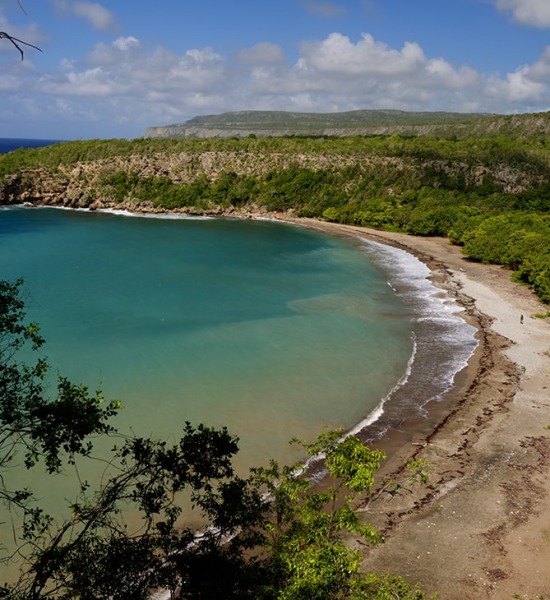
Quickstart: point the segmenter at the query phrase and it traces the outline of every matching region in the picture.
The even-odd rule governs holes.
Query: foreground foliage
[[[0,558],[6,564],[15,558],[22,569],[19,579],[0,587],[0,599],[25,600],[56,598],[67,600],[147,599],[154,588],[166,589],[175,598],[329,599],[334,598],[423,599],[422,591],[394,575],[363,575],[360,554],[345,543],[342,534],[350,533],[373,545],[381,540],[378,532],[360,519],[352,504],[352,493],[371,494],[383,453],[368,448],[353,436],[342,439],[340,432],[322,433],[314,444],[303,444],[307,455],[328,469],[329,484],[318,490],[298,465],[282,466],[273,461],[268,467],[254,469],[246,480],[235,474],[231,462],[238,449],[237,440],[226,431],[185,424],[180,441],[172,446],[161,440],[120,436],[110,423],[120,405],[60,378],[57,393],[50,398],[45,383],[47,364],[40,358],[32,368],[19,362],[18,352],[27,344],[37,351],[43,342],[36,324],[26,324],[20,282],[0,282],[0,501],[19,544],[12,557],[5,548]],[[8,467],[22,462],[29,470],[44,466],[49,474],[64,471],[67,465],[92,454],[92,436],[110,436],[115,443],[100,488],[95,491],[84,481],[78,497],[68,507],[69,515],[65,521],[53,518],[43,512],[30,490],[10,490]],[[182,491],[190,497],[193,509],[204,520],[200,535],[185,524],[189,515],[183,514]],[[426,466],[419,461],[411,465],[413,479],[426,479]],[[386,491],[397,493],[399,484],[386,481],[371,499]]]

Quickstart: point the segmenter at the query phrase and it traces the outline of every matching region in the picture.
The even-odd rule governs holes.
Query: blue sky
[[[329,112],[369,108],[509,113],[550,111],[550,0],[279,0],[275,3],[258,0],[113,0],[109,3],[80,0],[19,0],[0,0],[0,30],[40,47],[42,52],[26,47],[24,61],[8,40],[0,40],[0,137],[28,137],[52,139],[140,137],[148,126],[181,123],[197,115],[239,110],[286,110],[312,112]]]

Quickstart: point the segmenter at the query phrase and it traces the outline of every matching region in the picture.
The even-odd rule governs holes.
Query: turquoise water
[[[387,283],[387,275],[354,243],[283,224],[264,221],[160,219],[47,209],[0,209],[0,272],[2,278],[25,277],[28,316],[41,324],[49,363],[70,379],[104,391],[107,397],[120,399],[125,407],[118,421],[119,429],[176,440],[183,421],[227,427],[241,439],[242,461],[248,465],[264,463],[270,456],[284,461],[294,457],[287,443],[294,436],[311,439],[324,427],[352,427],[367,417],[404,374],[413,349],[411,310]]]

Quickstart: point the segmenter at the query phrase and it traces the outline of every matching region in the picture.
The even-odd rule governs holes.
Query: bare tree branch
[[[22,5],[20,0],[17,0],[17,2],[20,8],[25,15],[27,15],[27,13],[23,6],[24,5]]]
[[[32,44],[23,41],[5,32],[0,31],[0,39],[6,39],[10,41],[17,49],[21,55],[21,60],[25,59],[24,58],[24,54],[23,50],[20,45],[24,45],[33,48],[42,52],[40,48]]]

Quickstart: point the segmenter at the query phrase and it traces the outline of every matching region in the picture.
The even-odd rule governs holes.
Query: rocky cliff
[[[398,169],[406,168],[402,159],[364,155],[360,156],[308,153],[203,151],[171,153],[162,152],[124,156],[114,156],[108,159],[81,161],[68,165],[61,164],[54,168],[39,167],[23,170],[19,173],[6,175],[0,182],[0,204],[28,203],[32,204],[96,209],[111,208],[151,209],[153,203],[137,202],[130,192],[123,200],[115,196],[112,180],[113,174],[121,173],[130,174],[138,180],[150,180],[162,178],[174,185],[185,185],[202,178],[214,183],[221,174],[231,173],[238,177],[261,177],[271,171],[291,168],[315,170],[329,169],[338,170],[354,166],[363,169],[392,164]],[[183,207],[182,212],[220,212],[215,206],[207,210]]]
[[[229,177],[238,189],[241,181],[259,180],[270,186],[269,179],[275,173],[291,173],[290,178],[311,177],[311,173],[351,173],[341,180],[344,187],[376,179],[381,175],[394,183],[384,184],[374,194],[392,196],[396,189],[407,189],[408,182],[431,174],[436,188],[441,178],[451,178],[471,186],[483,185],[487,177],[504,192],[515,192],[540,182],[540,177],[524,165],[467,163],[459,160],[439,159],[418,159],[414,156],[392,156],[360,152],[342,153],[320,150],[313,152],[248,151],[244,148],[239,150],[152,151],[61,163],[51,166],[37,166],[24,168],[0,178],[0,204],[26,203],[96,209],[111,208],[138,210],[152,210],[158,190],[191,187],[198,181],[212,189],[220,177]],[[196,213],[217,213],[221,210],[209,196],[207,202],[183,205],[177,210]],[[261,201],[251,198],[239,204],[239,210],[261,210]],[[269,194],[278,194],[274,188]]]
[[[457,130],[466,129],[471,124],[487,117],[487,115],[475,113],[423,112],[416,113],[393,110],[358,110],[339,113],[301,113],[278,111],[243,111],[196,117],[182,124],[174,124],[162,127],[149,127],[144,134],[144,138],[203,138],[216,137],[220,138],[258,136],[270,137],[281,136],[336,136],[404,134],[413,135],[445,134]]]

